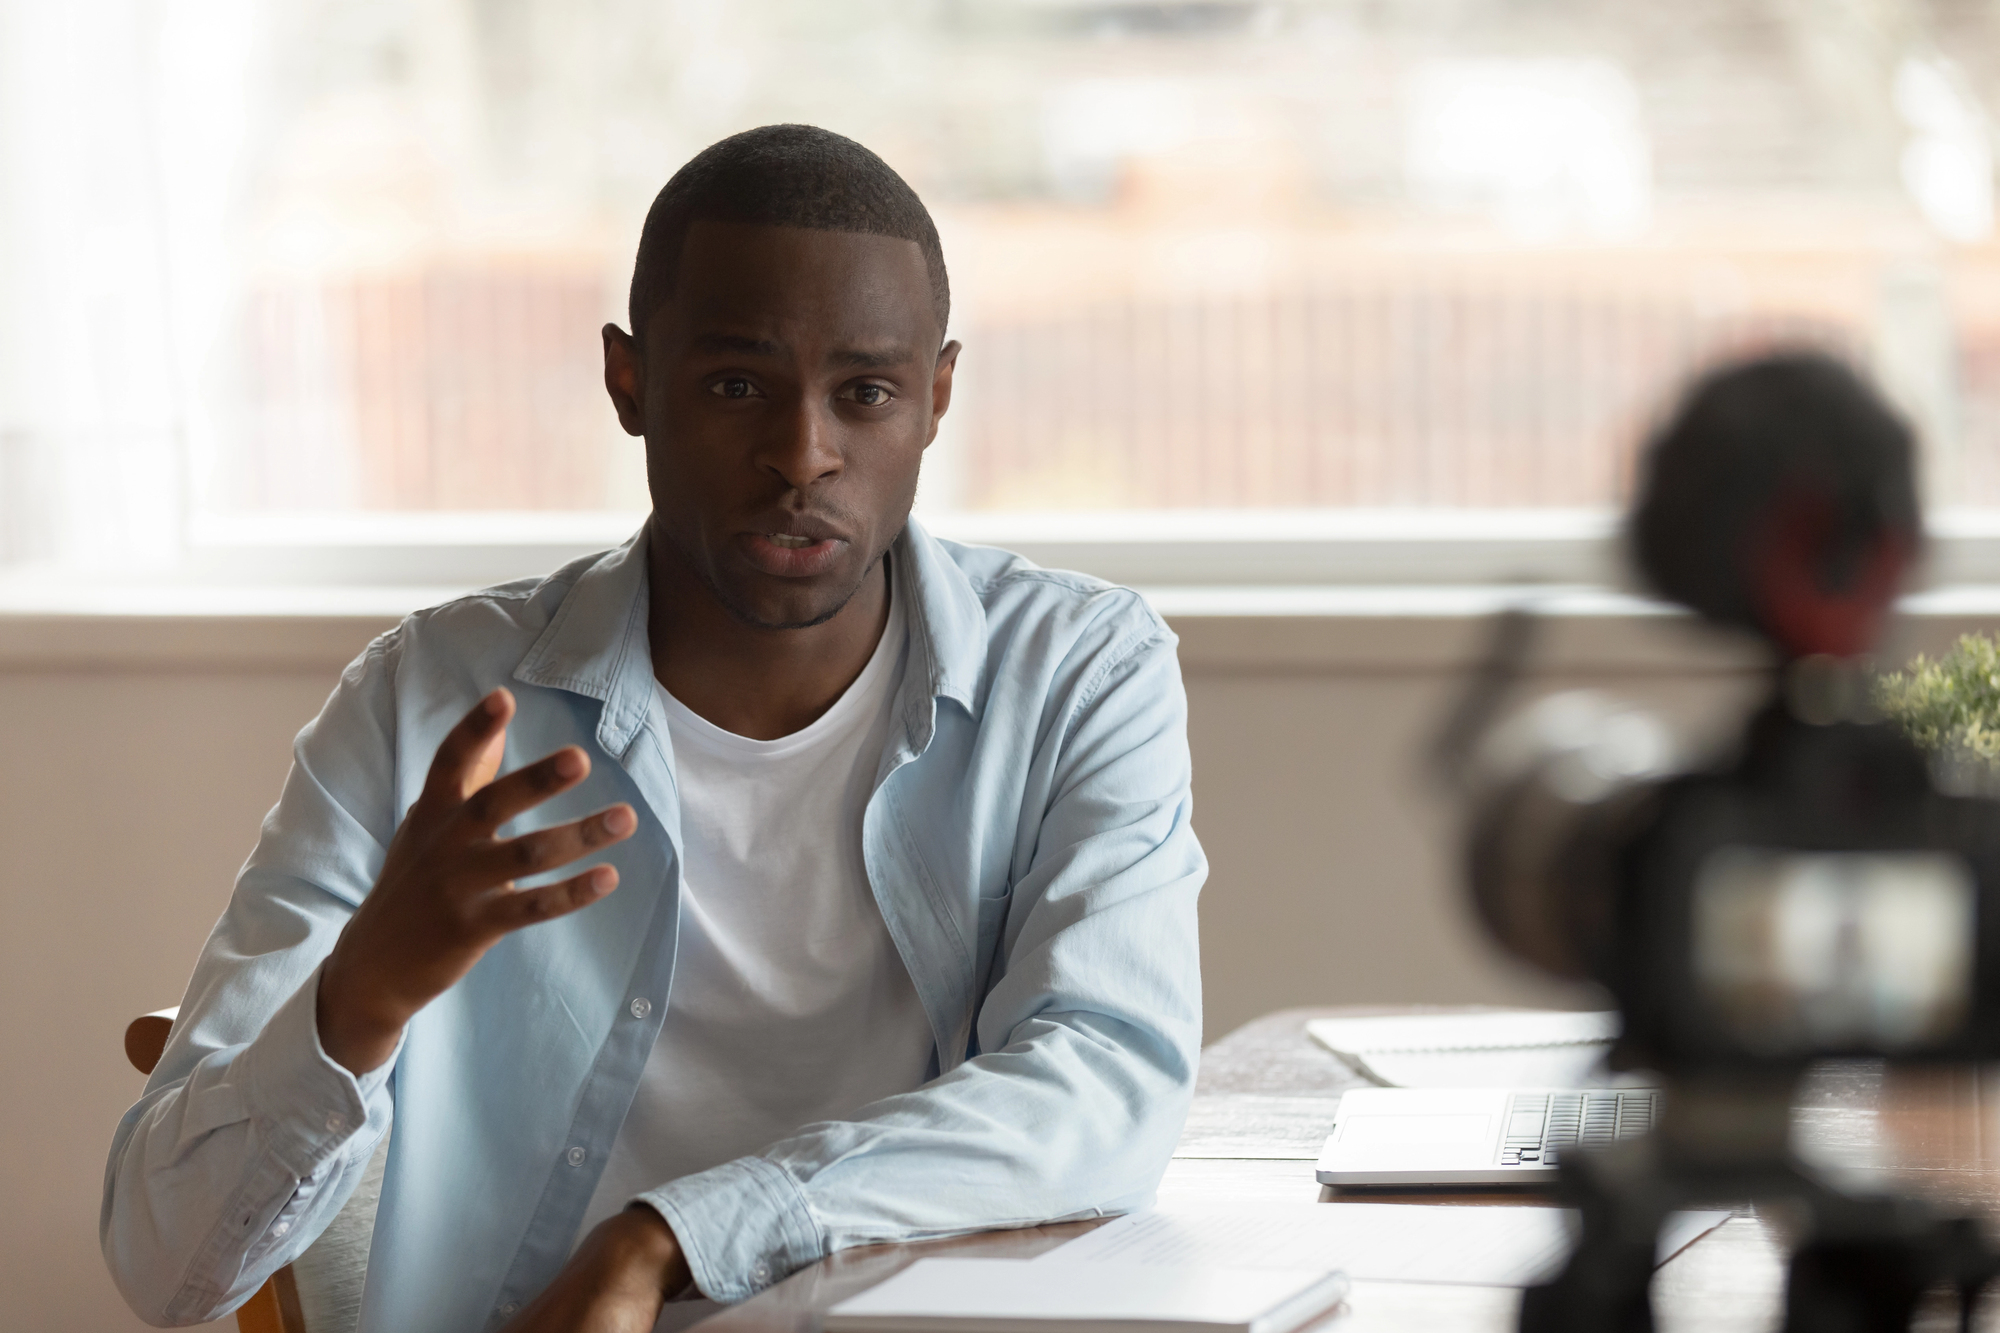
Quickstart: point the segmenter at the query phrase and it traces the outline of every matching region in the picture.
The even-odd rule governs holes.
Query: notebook
[[[1384,1087],[1576,1087],[1600,1081],[1602,1063],[1621,1027],[1616,1012],[1563,1012],[1526,1010],[1445,1014],[1321,1019],[1307,1022],[1308,1034],[1362,1077]]]
[[[1159,1333],[1289,1333],[1333,1309],[1348,1289],[1343,1274],[1315,1268],[1230,1269],[1187,1265],[1171,1268],[1113,1261],[1068,1264],[1019,1259],[927,1257],[871,1289],[831,1307],[823,1324],[827,1333]]]

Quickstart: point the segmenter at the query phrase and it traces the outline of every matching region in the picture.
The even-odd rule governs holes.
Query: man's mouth
[[[783,578],[811,578],[827,572],[838,560],[847,543],[843,538],[825,532],[813,533],[765,531],[745,534],[739,547],[754,565],[767,574]]]

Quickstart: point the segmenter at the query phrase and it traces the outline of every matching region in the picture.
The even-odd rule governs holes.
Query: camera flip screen
[[[1773,1055],[1838,1049],[1914,1050],[1952,1038],[1973,1004],[1977,884],[1964,858],[1936,851],[1810,853],[1728,846],[1706,857],[1696,878],[1692,904],[1695,977],[1699,991],[1715,1018],[1747,1049]]]

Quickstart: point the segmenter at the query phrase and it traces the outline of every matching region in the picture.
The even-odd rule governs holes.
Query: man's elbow
[[[1182,1133],[1192,1097],[1199,1060],[1198,1025],[1129,1024],[1095,1014],[1079,1025],[1104,1059],[1093,1114],[1095,1122],[1090,1151],[1117,1169],[1107,1174],[1118,1199],[1150,1198]],[[1129,1211],[1128,1205],[1106,1211]]]
[[[113,1193],[107,1193],[100,1225],[101,1252],[113,1284],[132,1312],[147,1325],[164,1328],[200,1325],[227,1317],[243,1303],[249,1293],[201,1293],[187,1279],[188,1257],[169,1254],[158,1241],[157,1229],[121,1215],[120,1202]]]
[[[151,1273],[136,1270],[112,1260],[107,1252],[107,1260],[114,1283],[127,1305],[140,1321],[152,1327],[171,1328],[203,1325],[228,1317],[244,1304],[250,1293],[218,1297],[197,1293],[185,1285],[173,1285],[160,1281]]]

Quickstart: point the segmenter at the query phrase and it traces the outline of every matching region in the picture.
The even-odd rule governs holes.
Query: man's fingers
[[[503,726],[494,729],[476,746],[459,780],[457,794],[461,800],[469,798],[492,782],[500,770],[505,758],[506,742],[506,730]]]
[[[564,915],[590,905],[610,893],[618,884],[618,872],[610,865],[598,865],[563,881],[530,889],[501,889],[488,905],[486,916],[489,925],[503,932],[510,931]]]
[[[627,838],[636,830],[636,816],[630,805],[618,804],[578,821],[528,833],[495,843],[475,854],[474,866],[484,882],[495,883],[524,878],[561,867],[597,849]]]
[[[475,827],[489,835],[509,820],[583,781],[591,767],[588,756],[578,746],[566,746],[543,758],[489,783],[471,795],[464,807],[465,814]]]
[[[440,744],[427,775],[425,795],[457,803],[485,782],[469,783],[479,769],[497,770],[497,753],[515,706],[511,692],[499,687],[482,698],[452,729]]]

